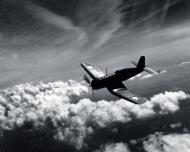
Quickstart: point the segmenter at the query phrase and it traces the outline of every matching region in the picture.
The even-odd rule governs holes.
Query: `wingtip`
[[[82,59],[81,64],[84,64],[88,62],[85,60],[83,60]]]
[[[84,67],[84,63],[86,62],[83,61],[82,60],[80,65],[83,67]]]

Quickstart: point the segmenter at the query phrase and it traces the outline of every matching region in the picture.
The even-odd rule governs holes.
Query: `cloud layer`
[[[0,126],[3,131],[9,130],[9,131],[24,127],[30,123],[30,129],[39,130],[47,129],[52,131],[51,138],[56,141],[62,142],[79,150],[84,147],[89,136],[93,135],[97,129],[109,127],[111,125],[117,123],[128,123],[137,119],[144,119],[156,116],[157,115],[164,115],[176,112],[179,108],[180,101],[186,100],[190,96],[182,91],[176,92],[166,92],[154,96],[146,103],[142,105],[135,105],[124,100],[108,101],[103,100],[97,102],[93,102],[89,99],[80,99],[81,96],[88,93],[87,87],[78,82],[70,80],[72,81],[65,82],[59,81],[47,83],[28,83],[15,86],[1,91],[0,96]]]
[[[161,133],[157,133],[153,135],[150,135],[148,140],[144,142],[144,149],[148,152],[181,152],[187,152],[189,151],[190,143],[190,134],[176,134],[164,135]]]
[[[97,150],[94,152],[129,152],[129,150],[126,144],[122,143],[115,143],[113,144],[108,144],[104,146],[103,146],[101,150]]]

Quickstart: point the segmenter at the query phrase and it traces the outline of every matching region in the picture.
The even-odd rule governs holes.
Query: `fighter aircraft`
[[[131,63],[135,65],[137,67],[132,68],[128,68],[117,70],[114,72],[110,74],[107,74],[107,69],[105,74],[98,68],[85,61],[81,62],[81,65],[82,67],[88,74],[92,79],[91,81],[86,75],[84,75],[84,79],[89,85],[92,89],[92,90],[96,90],[104,88],[107,88],[110,93],[120,98],[122,98],[133,103],[138,104],[142,104],[146,102],[147,101],[146,98],[140,97],[140,96],[135,94],[128,90],[124,84],[122,82],[131,78],[139,74],[144,71],[145,71],[153,75],[157,75],[160,73],[159,72],[154,70],[151,68],[147,66],[145,66],[145,56],[141,56],[138,62],[139,63],[132,61]]]

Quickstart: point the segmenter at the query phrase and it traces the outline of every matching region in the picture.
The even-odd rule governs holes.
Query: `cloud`
[[[29,13],[30,13],[37,18],[46,23],[57,27],[58,28],[62,29],[69,32],[73,31],[72,32],[74,37],[75,37],[74,42],[71,43],[74,43],[75,41],[75,46],[80,46],[88,42],[88,38],[85,32],[79,27],[73,25],[72,21],[68,18],[64,17],[50,11],[49,10],[39,6],[29,1],[25,3],[25,7],[26,7]],[[68,38],[70,36],[72,35],[71,32],[70,35],[68,34],[65,31],[65,35],[66,33]],[[64,42],[64,40],[66,39],[62,38],[62,42]],[[59,41],[61,41],[60,39]]]
[[[151,135],[149,136],[147,142],[146,140],[143,144],[144,148],[147,152],[180,152],[187,152],[189,151],[190,143],[190,134],[174,134],[164,135],[161,133],[157,133],[153,135]]]
[[[183,62],[182,62],[178,65],[181,66],[190,64],[190,61],[185,61]]]
[[[79,150],[86,144],[85,141],[89,136],[94,134],[97,129],[104,128],[116,123],[128,123],[136,119],[144,119],[158,115],[164,115],[176,112],[179,108],[180,102],[189,98],[189,95],[181,91],[177,92],[169,92],[161,93],[152,97],[149,101],[142,105],[136,105],[126,101],[125,100],[109,101],[102,100],[97,102],[94,102],[89,99],[82,98],[82,96],[88,93],[87,87],[78,82],[70,80],[71,81],[65,82],[60,81],[45,83],[28,83],[15,86],[1,91],[0,94],[0,126],[2,130],[9,130],[9,131],[24,127],[29,123],[34,130],[38,130],[47,128],[52,131],[51,139],[62,142]]]
[[[182,126],[182,123],[179,122],[177,123],[170,124],[170,126],[173,130],[173,128],[178,128]]]
[[[116,143],[112,144],[108,144],[104,146],[103,146],[102,150],[97,150],[94,152],[130,152],[130,151],[127,146],[126,144],[122,143]]]

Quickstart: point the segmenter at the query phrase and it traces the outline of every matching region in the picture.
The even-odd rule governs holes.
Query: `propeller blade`
[[[89,78],[85,75],[84,74],[83,80],[89,84],[91,83]]]

